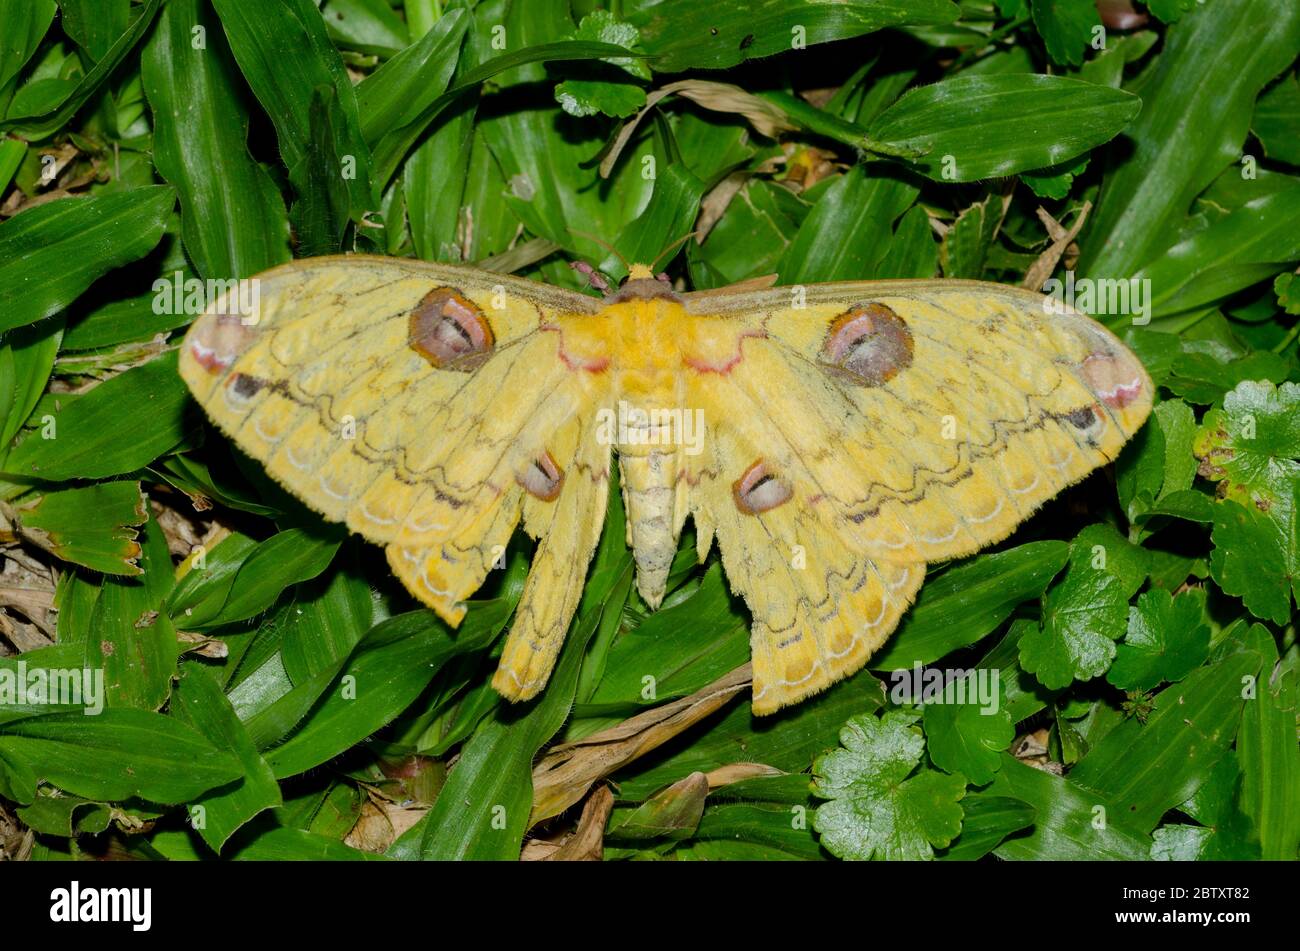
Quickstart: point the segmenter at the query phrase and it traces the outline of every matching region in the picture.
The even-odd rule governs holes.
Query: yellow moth
[[[1043,502],[1113,458],[1150,412],[1153,385],[1137,358],[1102,326],[1036,293],[967,281],[862,282],[680,293],[639,265],[605,299],[472,268],[360,255],[302,260],[258,275],[259,307],[251,315],[217,301],[190,329],[180,358],[181,375],[213,421],[270,474],[318,512],[385,547],[391,568],[417,598],[455,626],[519,524],[539,543],[493,685],[510,700],[529,699],[543,690],[572,617],[603,522],[612,462],[617,457],[639,592],[652,608],[660,605],[681,529],[692,518],[702,561],[716,540],[727,578],[752,612],[753,710],[762,715],[799,701],[860,669],[893,631],[923,581],[926,563],[964,556],[1005,537]]]

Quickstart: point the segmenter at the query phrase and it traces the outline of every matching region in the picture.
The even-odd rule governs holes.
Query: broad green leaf
[[[1054,166],[1112,139],[1140,112],[1141,100],[1123,91],[1062,77],[1016,74],[985,76],[960,76],[909,91],[869,124],[867,148],[878,153],[902,157],[923,174],[935,180],[965,182]]]
[[[1253,831],[1240,813],[1233,813],[1233,823],[1214,828],[1181,823],[1164,824],[1153,831],[1150,858],[1157,861],[1227,861],[1259,858],[1258,850],[1250,850],[1249,834]]]
[[[627,51],[608,44],[577,41],[533,42],[518,40],[512,44],[507,35],[508,48],[515,50],[489,59],[460,75],[454,85],[431,103],[416,119],[387,136],[375,147],[375,183],[383,184],[389,181],[405,155],[418,141],[432,122],[450,107],[463,101],[466,93],[476,90],[479,85],[498,75],[532,63],[598,59]],[[556,37],[568,24],[555,23],[546,33]]]
[[[1146,5],[1152,14],[1165,23],[1174,23],[1197,5],[1197,0],[1152,0]]]
[[[1245,381],[1224,396],[1223,407],[1206,412],[1193,447],[1200,462],[1199,474],[1219,483],[1220,501],[1214,511],[1214,549],[1210,566],[1216,581],[1230,594],[1240,596],[1254,615],[1284,623],[1290,612],[1292,590],[1300,594],[1300,459],[1300,385],[1288,382],[1279,387],[1265,381]]]
[[[207,791],[239,779],[244,773],[236,756],[219,749],[187,725],[160,714],[136,709],[108,708],[93,717],[77,713],[58,713],[9,722],[0,738],[0,756],[13,757],[37,771],[46,781],[72,794],[99,801],[121,801],[135,797],[163,804],[186,803]]]
[[[310,861],[385,861],[384,856],[353,848],[333,838],[299,829],[277,828],[264,832],[248,843],[232,843],[235,847],[228,857],[236,861],[281,862]]]
[[[14,507],[22,534],[35,544],[64,560],[110,574],[125,575],[139,574],[140,546],[137,541],[137,527],[145,522],[148,515],[138,482],[111,482],[75,489],[69,489],[42,494],[23,501]]]
[[[106,578],[90,613],[87,632],[78,632],[77,641],[84,642],[86,664],[104,672],[106,702],[111,706],[157,710],[163,707],[169,695],[179,653],[177,636],[170,619],[160,609],[174,582],[167,542],[157,520],[150,518],[145,524],[142,536],[140,565],[142,572],[138,578]]]
[[[138,285],[133,272],[105,277],[67,311],[68,328],[63,341],[63,350],[100,351],[114,348],[114,354],[122,352],[121,345],[135,343],[146,349],[156,345],[157,335],[185,325],[207,304],[207,286],[198,280],[189,265],[179,233],[179,219],[172,215],[158,248],[137,266],[145,276]],[[71,359],[66,352],[63,360]]]
[[[340,543],[336,533],[311,534],[301,529],[290,529],[274,535],[248,552],[232,574],[223,567],[211,576],[198,575],[193,587],[178,589],[177,596],[169,602],[168,609],[178,625],[188,630],[210,628],[247,619],[270,607],[288,586],[315,578],[329,565]],[[207,596],[209,591],[217,593],[216,597]]]
[[[27,144],[18,139],[5,139],[0,141],[0,190],[7,190],[15,175],[19,170],[27,156],[28,150]]]
[[[720,564],[709,568],[694,595],[650,614],[640,625],[624,632],[612,645],[596,692],[577,708],[579,715],[589,715],[607,707],[654,704],[689,695],[746,662],[749,656],[749,622],[735,610]]]
[[[964,814],[961,832],[946,848],[937,851],[936,858],[951,861],[974,861],[989,853],[1011,834],[1033,826],[1036,813],[1033,806],[1020,799],[979,792],[967,795],[961,802]]]
[[[1221,758],[1192,798],[1179,806],[1179,811],[1193,818],[1199,825],[1176,823],[1162,825],[1152,832],[1151,859],[1185,861],[1258,860],[1261,854],[1257,835],[1249,817],[1241,810],[1242,772],[1231,749]]]
[[[1300,84],[1294,74],[1284,76],[1256,100],[1252,126],[1252,130],[1263,146],[1265,155],[1270,158],[1293,165],[1300,165]]]
[[[381,621],[362,641],[339,673],[332,677],[328,691],[300,728],[286,742],[265,754],[277,778],[295,775],[317,766],[361,741],[400,714],[416,699],[447,659],[467,650],[484,648],[493,641],[504,625],[512,604],[498,601],[484,603],[469,613],[454,636],[430,612],[415,612]]]
[[[0,658],[0,724],[33,715],[44,715],[57,712],[73,712],[93,716],[103,710],[105,701],[103,680],[98,671],[86,667],[85,649],[82,643],[71,641],[24,652],[20,655]]]
[[[741,858],[741,855],[722,850],[739,846],[750,846],[749,857],[767,860],[797,859],[807,861],[827,858],[828,854],[818,843],[805,817],[807,807],[802,805],[794,807],[763,802],[720,802],[706,807],[688,850],[694,857]],[[674,857],[683,857],[688,852],[680,847],[673,852]],[[718,846],[718,851],[710,852],[708,846]],[[802,784],[807,787],[807,777],[801,777]]]
[[[36,799],[38,779],[30,766],[13,754],[6,754],[2,743],[0,743],[0,795],[18,804],[32,803]]]
[[[1022,173],[1020,178],[1038,197],[1060,199],[1068,195],[1076,177],[1085,171],[1090,161],[1090,155],[1085,155],[1074,160],[1070,160],[1037,173]]]
[[[264,503],[258,491],[260,487],[243,483],[235,466],[230,464],[235,457],[232,448],[208,443],[205,462],[196,455],[177,453],[159,460],[148,469],[153,476],[183,491],[202,505],[204,500],[236,510],[258,515],[276,517],[285,511],[282,499],[272,499]]]
[[[361,135],[356,96],[340,55],[330,42],[321,16],[312,0],[286,0],[270,5],[247,5],[235,0],[213,0],[235,59],[255,96],[275,126],[282,159],[299,191],[308,187],[306,168],[319,169],[319,164],[336,160],[337,164],[320,172],[343,184],[349,196],[351,217],[358,218],[376,204],[371,192],[370,153]],[[312,122],[313,101],[322,102],[326,115]],[[328,154],[319,152],[328,136]],[[321,96],[322,87],[333,93]]]
[[[283,634],[281,652],[286,672],[294,683],[301,683],[325,669],[333,668],[339,659],[348,655],[356,644],[373,625],[374,606],[370,588],[360,573],[355,546],[336,561],[336,569],[327,577],[317,579],[297,591],[293,610]]]
[[[905,615],[897,631],[869,664],[875,670],[902,669],[935,661],[957,649],[972,644],[996,629],[1020,603],[1039,597],[1066,562],[1070,546],[1058,541],[1041,541],[994,553],[978,555],[948,570],[923,586],[915,606]]]
[[[1226,593],[1239,597],[1253,615],[1284,626],[1291,615],[1293,597],[1300,600],[1300,482],[1292,486],[1292,494],[1279,508],[1281,512],[1262,512],[1256,507],[1243,505],[1231,500],[1220,501],[1213,506],[1213,550],[1210,560],[1211,575]]]
[[[961,775],[947,775],[924,768],[915,773],[925,746],[924,736],[914,724],[918,714],[891,710],[880,717],[868,714],[851,717],[840,733],[841,749],[823,755],[813,763],[814,794],[829,801],[819,806],[813,823],[823,846],[843,859],[932,859],[934,847],[947,847],[961,831],[962,811],[959,803],[965,793],[966,780]]]
[[[133,189],[87,198],[66,198],[31,208],[0,224],[0,332],[50,317],[67,307],[103,274],[142,257],[157,245],[175,202],[175,193],[166,186]]]
[[[54,0],[0,0],[0,90],[19,73],[37,49],[48,29],[57,10]]]
[[[1277,354],[1267,351],[1255,351],[1241,356],[1211,343],[1203,347],[1187,342],[1181,352],[1173,357],[1168,376],[1162,383],[1172,392],[1195,404],[1206,405],[1222,402],[1226,393],[1245,381],[1269,381],[1280,383],[1287,379],[1289,368],[1288,362]]]
[[[347,183],[350,173],[351,153],[341,152],[338,147],[342,129],[342,112],[336,91],[327,84],[314,89],[308,110],[308,146],[298,161],[290,167],[289,174],[297,194],[290,216],[300,255],[308,257],[339,253],[349,218],[351,197]]]
[[[181,204],[184,245],[200,276],[210,279],[244,278],[289,259],[288,226],[284,203],[269,172],[249,155],[244,139],[249,119],[242,102],[241,79],[215,15],[199,0],[169,0],[142,55],[142,80],[153,114],[153,159],[160,174],[175,187]],[[195,30],[203,31],[205,46],[195,48]]]
[[[629,79],[650,80],[650,72],[640,59],[628,58],[604,58],[600,63],[576,64],[565,72],[573,74],[555,88],[555,98],[565,112],[578,117],[600,114],[618,117],[628,117],[646,104],[645,90]],[[635,26],[618,20],[608,11],[596,10],[583,17],[573,36],[575,40],[619,45],[631,49],[638,44],[638,32]]]
[[[1187,800],[1202,784],[1234,738],[1241,718],[1243,701],[1243,678],[1259,676],[1262,659],[1258,652],[1245,649],[1229,655],[1220,662],[1199,669],[1158,694],[1144,724],[1136,717],[1125,720],[1103,737],[1071,771],[1070,780],[1104,795],[1131,825],[1149,833],[1168,810]]]
[[[410,40],[406,25],[396,14],[387,0],[326,0],[322,10],[323,19],[331,38],[343,47],[386,57],[406,48]]]
[[[191,559],[182,565],[177,583],[165,604],[166,610],[176,619],[181,619],[180,626],[187,629],[194,617],[212,616],[218,611],[228,595],[234,576],[257,546],[256,541],[241,534],[233,532],[224,536],[212,546],[210,551],[205,547],[191,554]]]
[[[994,681],[991,696],[980,695],[980,684],[987,682],[987,670],[978,669],[962,679],[949,683],[937,697],[924,699],[924,724],[930,759],[935,765],[948,772],[961,775],[974,784],[981,786],[990,781],[1002,762],[1000,754],[1010,746],[1015,734],[1014,725],[1005,703],[1005,695],[1000,678]]]
[[[62,320],[50,320],[6,333],[0,343],[0,452],[7,449],[35,407],[48,381],[64,334]]]
[[[621,810],[613,815],[606,836],[606,840],[667,838],[678,839],[690,838],[694,835],[702,817],[709,792],[709,784],[706,775],[696,771],[633,809]]]
[[[996,196],[991,195],[971,205],[962,211],[944,236],[940,250],[939,259],[945,277],[955,279],[978,279],[983,277],[988,256],[994,241],[1001,217]]]
[[[1163,499],[1174,493],[1190,489],[1194,480],[1197,465],[1193,450],[1196,424],[1194,414],[1190,407],[1180,399],[1163,401],[1154,408],[1155,421],[1163,437],[1164,446],[1163,471],[1157,499]]]
[[[1004,764],[983,794],[1017,799],[1028,803],[1035,811],[1034,825],[1029,832],[1006,839],[993,851],[999,858],[1010,860],[1094,861],[1102,859],[1126,861],[1146,860],[1150,840],[1129,822],[1122,811],[1103,797],[1067,779],[1025,764],[1004,753]]]
[[[541,697],[525,708],[502,708],[485,720],[463,747],[457,763],[431,811],[389,849],[388,855],[398,858],[424,858],[517,859],[530,819],[532,803],[531,767],[538,750],[559,730],[570,713],[584,652],[605,611],[619,611],[622,605],[606,601],[622,579],[631,572],[631,557],[625,546],[622,508],[616,480],[611,479],[610,515],[594,558],[588,581],[563,647]]]
[[[50,101],[42,101],[41,108],[33,110],[16,109],[11,105],[7,118],[0,122],[0,132],[13,130],[28,140],[38,140],[46,137],[63,127],[99,90],[104,83],[131,52],[151,25],[163,0],[145,0],[131,24],[79,82],[63,91]]]
[[[1294,187],[1252,200],[1171,247],[1163,254],[1140,269],[1135,276],[1139,280],[1149,280],[1153,291],[1151,304],[1155,317],[1209,305],[1274,275],[1283,265],[1300,259],[1300,237],[1293,225],[1300,213],[1300,187]]]
[[[846,0],[832,5],[811,0],[757,0],[743,5],[723,6],[697,3],[693,0],[634,0],[623,5],[624,17],[640,29],[643,46],[654,55],[651,62],[658,72],[678,72],[690,69],[725,69],[752,58],[765,57],[797,49],[801,58],[819,55],[803,47],[859,36],[889,27],[907,24],[947,24],[958,18],[958,8],[945,0]]]
[[[1129,277],[1173,243],[1193,201],[1227,166],[1238,161],[1249,129],[1254,101],[1261,89],[1300,53],[1300,8],[1289,0],[1242,0],[1238,3],[1201,5],[1166,31],[1162,52],[1140,85],[1144,108],[1126,132],[1124,147],[1116,149],[1082,244],[1086,277],[1119,279]]]
[[[1300,281],[1295,273],[1279,274],[1274,281],[1274,289],[1277,296],[1278,304],[1289,314],[1300,314]]]
[[[1005,707],[1014,722],[1018,723],[1046,707],[1060,692],[1045,687],[1031,674],[1022,668],[1019,661],[1019,641],[1027,632],[1037,630],[1038,621],[1027,618],[1021,618],[1012,622],[1006,634],[979,662],[978,668],[998,672],[1001,687],[1005,694]]]
[[[1277,651],[1271,634],[1260,625],[1253,625],[1246,641],[1259,650],[1263,659],[1263,665],[1253,691],[1247,698],[1237,742],[1237,753],[1243,776],[1241,793],[1244,812],[1252,818],[1258,833],[1263,859],[1295,861],[1300,843],[1300,810],[1296,809],[1296,790],[1300,788],[1300,749],[1296,745],[1295,727],[1300,706],[1300,688],[1295,667],[1277,665]]]
[[[688,250],[697,261],[691,275],[695,286],[704,288],[720,286],[763,274],[775,273],[782,256],[808,212],[808,206],[786,189],[760,179],[750,179],[738,192],[698,253],[691,246]],[[711,281],[701,281],[699,265],[705,265],[717,278]]]
[[[1129,543],[1107,524],[1096,524],[1082,530],[1071,545],[1069,570],[1044,596],[1042,626],[1024,633],[1019,644],[1021,666],[1049,688],[1061,688],[1076,680],[1089,680],[1106,672],[1115,656],[1114,642],[1126,631],[1129,600],[1146,578],[1146,552]]]
[[[365,78],[356,88],[361,133],[366,142],[374,148],[385,135],[416,120],[431,103],[446,90],[457,67],[458,52],[471,18],[465,10],[448,10],[429,32]]]
[[[839,280],[865,280],[878,276],[878,267],[891,246],[881,236],[892,234],[894,223],[915,201],[920,190],[904,175],[880,162],[867,166],[856,166],[829,186],[822,194],[801,226],[777,267],[782,284],[800,284]]]
[[[1198,667],[1209,654],[1210,631],[1205,614],[1205,589],[1191,589],[1175,597],[1165,590],[1154,589],[1141,594],[1136,605],[1129,608],[1128,628],[1122,644],[1118,645],[1115,659],[1107,674],[1107,681],[1124,690],[1148,691],[1163,682],[1176,682]]]
[[[1276,516],[1289,505],[1292,486],[1300,481],[1300,390],[1300,383],[1284,383],[1280,388],[1265,382],[1245,381],[1224,396],[1223,406],[1206,412],[1195,441],[1194,451],[1200,461],[1200,475],[1220,483],[1220,496]]]
[[[938,268],[938,246],[934,240],[929,218],[924,209],[914,205],[898,221],[884,258],[876,269],[876,277],[880,279],[930,279],[936,276]]]
[[[496,111],[480,119],[479,127],[507,183],[507,202],[530,232],[576,252],[590,261],[602,260],[606,252],[591,240],[574,233],[574,229],[603,236],[615,235],[643,209],[654,189],[654,180],[643,179],[640,166],[628,156],[610,181],[602,184],[595,162],[604,145],[604,138],[592,124],[568,125],[574,121],[555,106],[544,108],[542,103],[529,97],[540,92],[548,74],[526,58],[525,65],[503,74],[498,81],[506,87],[493,96],[530,102],[534,108]],[[513,51],[535,46],[539,52],[554,42],[557,46],[572,29],[567,12],[568,4],[557,0],[536,0],[525,9],[517,4],[511,7],[504,23],[507,47]],[[627,53],[621,47],[568,40],[567,47]],[[461,79],[462,83],[494,66],[495,60],[490,60]]]
[[[240,760],[245,778],[237,785],[226,787],[201,797],[187,807],[190,824],[213,850],[219,853],[232,834],[261,811],[281,805],[281,793],[270,768],[255,747],[212,674],[194,662],[182,668],[169,710],[173,716]]]
[[[1034,0],[1031,6],[1035,27],[1042,38],[1053,61],[1060,65],[1081,65],[1090,42],[1096,38],[1095,31],[1101,31],[1101,36],[1105,35],[1094,0]]]
[[[5,459],[4,470],[18,477],[48,480],[83,478],[104,478],[134,471],[180,443],[192,422],[187,418],[188,394],[177,373],[175,351],[141,366],[130,369],[99,385],[53,416],[52,424],[28,435]]]
[[[132,0],[59,0],[63,29],[79,45],[85,50],[93,61],[100,61],[129,25]]]
[[[34,831],[48,835],[68,837],[78,834],[96,834],[105,831],[111,822],[111,809],[107,805],[77,796],[40,794],[30,804],[17,810],[18,817]]]
[[[682,165],[672,164],[660,171],[654,183],[654,190],[644,210],[622,230],[615,245],[623,256],[630,262],[651,262],[676,242],[688,235],[699,211],[699,205],[705,189],[704,183]],[[621,262],[612,257],[602,262],[602,270],[607,274],[621,276],[625,273]]]

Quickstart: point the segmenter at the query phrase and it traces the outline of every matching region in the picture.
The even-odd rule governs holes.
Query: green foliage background
[[[510,708],[487,685],[530,555],[521,537],[458,631],[449,631],[391,580],[379,552],[320,523],[207,427],[176,376],[174,348],[190,314],[155,306],[155,280],[243,278],[291,257],[350,250],[468,262],[578,287],[567,261],[589,260],[617,279],[623,266],[589,234],[642,261],[699,227],[667,269],[694,289],[776,272],[782,282],[940,276],[1020,282],[1038,261],[1094,279],[1150,279],[1152,321],[1102,316],[1148,364],[1161,399],[1150,423],[1114,467],[1061,496],[998,549],[932,570],[917,606],[869,669],[812,701],[757,723],[742,692],[662,746],[614,768],[605,858],[1295,858],[1300,834],[1295,598],[1300,586],[1300,285],[1293,270],[1300,259],[1300,9],[1290,0],[1152,0],[1107,29],[1090,0],[890,0],[713,2],[690,0],[281,0],[0,0],[0,408],[4,542],[37,582],[49,580],[57,613],[7,598],[1,668],[103,668],[106,710],[0,703],[0,798],[33,832],[30,857],[275,858],[517,858],[526,836],[552,837],[573,825],[576,809],[531,827],[532,769],[539,752],[704,689],[747,660],[747,619],[714,561],[697,568],[687,537],[663,609],[650,614],[633,592],[617,501],[558,668],[538,702]],[[899,705],[886,694],[887,671],[932,663],[1000,672],[999,713],[966,704]],[[651,103],[645,117],[613,148],[623,121]],[[1075,253],[1052,239],[1082,221]],[[740,762],[743,780],[723,785],[716,771]]]

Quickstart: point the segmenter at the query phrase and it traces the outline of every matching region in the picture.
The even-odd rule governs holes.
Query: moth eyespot
[[[552,501],[557,498],[564,480],[564,473],[548,451],[539,456],[517,477],[518,483],[533,496],[543,501]]]
[[[235,404],[243,404],[249,401],[267,385],[268,380],[242,373],[233,373],[226,382],[228,401]]]
[[[1104,424],[1104,418],[1096,406],[1085,406],[1064,414],[1060,418],[1082,434],[1090,441],[1100,434]]]
[[[760,460],[749,467],[742,477],[733,484],[733,495],[737,508],[742,512],[748,514],[756,514],[776,508],[791,498],[793,493],[789,485],[775,476],[764,462]]]
[[[216,314],[202,317],[189,336],[188,341],[191,356],[208,374],[216,375],[224,370],[251,345],[257,334],[252,327],[244,325],[239,317],[234,315]]]
[[[839,316],[832,322],[822,349],[823,362],[858,385],[875,387],[884,384],[911,365],[913,358],[913,337],[905,322],[894,310],[878,301],[857,305]]]
[[[1096,420],[1095,412],[1091,406],[1086,406],[1065,414],[1064,419],[1077,429],[1084,430],[1093,425]]]
[[[1102,402],[1114,409],[1122,409],[1135,401],[1141,396],[1144,386],[1141,369],[1136,360],[1127,354],[1098,352],[1088,356],[1081,366],[1081,372],[1085,380]]]
[[[441,286],[427,293],[411,313],[409,320],[409,346],[437,368],[469,372],[481,364],[491,352],[495,343],[492,331],[480,308],[455,289]]]

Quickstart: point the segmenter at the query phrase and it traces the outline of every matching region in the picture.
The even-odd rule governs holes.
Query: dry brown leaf
[[[674,82],[648,93],[645,106],[622,126],[600,165],[599,171],[602,178],[608,178],[618,158],[646,113],[662,99],[673,94],[680,95],[709,110],[741,115],[763,135],[774,138],[784,131],[791,131],[796,127],[789,122],[784,112],[777,106],[734,85],[694,79]]]
[[[739,292],[747,292],[765,290],[776,285],[779,279],[779,274],[768,274],[758,276],[718,288],[705,291],[697,291],[692,294],[692,299],[696,306],[706,305],[711,296],[723,297],[732,295]]]
[[[194,518],[192,505],[189,512],[171,507],[170,499],[158,498],[159,495],[171,495],[170,491],[164,494],[159,488],[151,488],[149,492],[149,501],[153,515],[166,540],[170,554],[174,557],[181,558],[188,557],[200,541],[201,536],[206,527],[198,519]],[[178,498],[190,498],[187,494]]]
[[[554,840],[544,839],[529,839],[525,841],[521,850],[520,861],[524,862],[539,861],[545,861],[561,848],[564,836]]]
[[[13,608],[22,614],[43,632],[51,637],[54,632],[54,625],[48,615],[53,609],[53,590],[16,587],[0,586],[0,607]]]
[[[428,811],[428,805],[406,806],[373,796],[362,807],[358,820],[344,841],[354,848],[373,853],[382,854],[402,834],[417,823]]]
[[[737,762],[718,767],[705,775],[710,789],[716,789],[737,782],[749,779],[785,775],[784,771],[763,763],[751,762]]]
[[[712,188],[702,199],[696,225],[696,234],[697,244],[703,244],[708,234],[722,217],[732,200],[740,191],[750,174],[744,171],[735,171],[725,177]]]
[[[176,634],[182,653],[201,656],[211,659],[225,659],[229,654],[229,647],[226,641],[210,637],[199,632],[177,630]]]
[[[530,826],[560,813],[581,799],[595,782],[674,737],[724,705],[751,686],[752,666],[747,663],[690,696],[648,710],[621,723],[576,742],[554,748],[536,765],[533,772],[534,798]]]
[[[710,788],[706,774],[696,771],[657,793],[636,810],[619,829],[636,838],[687,837],[695,833],[701,820]]]
[[[542,859],[549,861],[601,861],[603,857],[603,842],[605,829],[614,804],[614,798],[608,786],[601,786],[593,792],[584,805],[577,829],[561,846]]]
[[[786,172],[780,183],[798,195],[834,174],[845,166],[835,161],[837,157],[835,153],[811,146],[802,146],[791,151],[786,166]]]
[[[54,642],[53,638],[45,633],[38,626],[23,621],[4,611],[0,611],[0,633],[13,647],[18,654],[51,646]]]
[[[1043,251],[1027,271],[1021,286],[1031,290],[1039,290],[1051,276],[1060,260],[1072,243],[1086,221],[1092,207],[1091,202],[1084,202],[1072,226],[1067,230],[1054,219],[1040,206],[1037,210],[1038,216],[1045,226],[1052,241],[1051,245]]]

